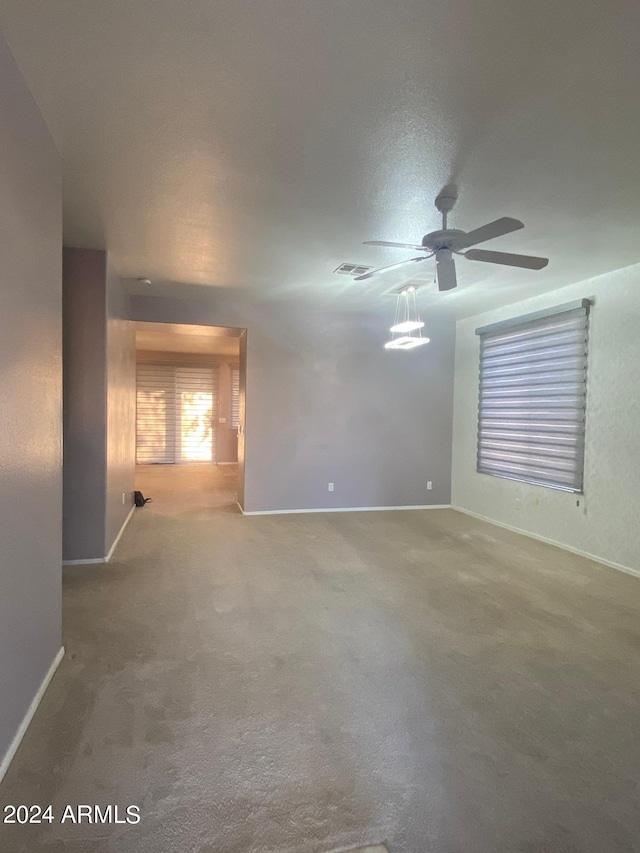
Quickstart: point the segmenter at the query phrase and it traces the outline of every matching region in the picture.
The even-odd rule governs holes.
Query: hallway
[[[229,512],[240,512],[237,504],[238,464],[217,465],[210,463],[192,463],[181,465],[136,465],[136,489],[142,492],[145,497],[152,497],[152,502],[147,505],[147,509],[160,509],[165,514],[173,514],[198,509],[206,509]]]
[[[67,803],[139,805],[139,825],[60,825],[0,826],[0,849],[20,853],[185,853],[313,853],[388,840],[389,853],[629,852],[640,835],[637,789],[640,663],[638,659],[640,587],[637,579],[449,510],[247,517],[193,501],[182,510],[150,479],[154,504],[136,511],[111,565],[64,569],[65,656],[1,788],[2,803],[51,803],[58,817]]]

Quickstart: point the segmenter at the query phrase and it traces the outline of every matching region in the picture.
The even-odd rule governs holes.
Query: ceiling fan
[[[361,281],[403,266],[423,261],[435,256],[438,291],[446,291],[455,288],[457,283],[454,254],[473,260],[535,270],[539,270],[547,266],[550,261],[546,258],[471,248],[491,239],[522,229],[525,225],[517,219],[504,217],[469,232],[447,228],[447,215],[453,208],[457,199],[449,194],[437,197],[434,205],[442,215],[442,229],[423,236],[421,245],[384,241],[366,241],[365,245],[371,245],[420,250],[424,254],[407,260],[357,276],[355,280]]]

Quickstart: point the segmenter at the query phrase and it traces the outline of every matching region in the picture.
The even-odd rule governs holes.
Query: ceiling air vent
[[[334,270],[335,273],[354,277],[362,275],[372,269],[372,267],[347,263],[343,263]]]

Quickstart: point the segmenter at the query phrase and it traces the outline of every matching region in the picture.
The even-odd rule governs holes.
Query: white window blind
[[[231,367],[231,428],[238,428],[239,416],[239,403],[240,381],[240,376],[239,367]]]
[[[136,459],[138,463],[181,463],[201,461],[216,461],[216,428],[218,385],[218,366],[153,363],[138,363],[137,368],[137,390]]]
[[[575,492],[583,492],[583,477],[588,341],[589,299],[541,312],[475,330],[480,337],[480,378],[477,470],[482,473]]]

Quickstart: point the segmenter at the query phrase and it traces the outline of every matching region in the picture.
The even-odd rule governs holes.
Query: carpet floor
[[[238,464],[217,465],[210,463],[190,463],[182,465],[161,465],[145,464],[136,466],[135,488],[141,491],[145,497],[150,497],[156,506],[160,504],[165,514],[183,514],[185,510],[198,508],[222,511],[240,512],[237,504]]]
[[[64,569],[65,655],[0,789],[0,803],[52,805],[53,824],[0,825],[0,851],[57,853],[312,853],[386,843],[390,853],[624,853],[638,849],[640,740],[640,580],[449,510],[242,517],[231,508],[165,501],[136,510],[110,565]],[[60,823],[66,804],[138,805],[140,823]]]

